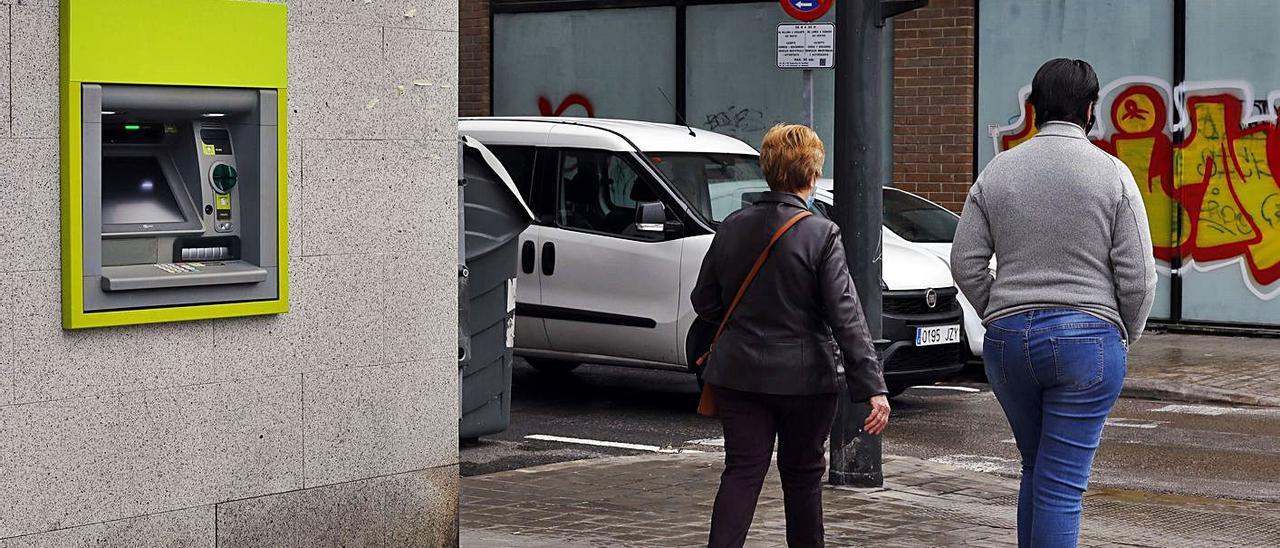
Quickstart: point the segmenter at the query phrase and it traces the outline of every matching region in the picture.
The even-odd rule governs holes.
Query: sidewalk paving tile
[[[719,480],[720,454],[685,454],[618,457],[568,462],[463,479],[462,545],[467,547],[572,548],[601,546],[656,547],[705,545],[712,501]],[[1016,481],[911,458],[888,457],[884,464],[886,487],[878,490],[829,488],[824,491],[828,546],[898,546],[1016,546]],[[1081,546],[1280,546],[1280,504],[1122,493],[1107,490],[1087,494]],[[785,525],[779,480],[771,471],[761,495],[748,547],[785,546]]]
[[[1196,400],[1197,388],[1208,389],[1216,395],[1241,396],[1240,402],[1249,402],[1250,398],[1280,403],[1280,338],[1219,336],[1157,333],[1149,333],[1131,348],[1128,361],[1128,383],[1150,387],[1167,387],[1170,393],[1181,392]]]

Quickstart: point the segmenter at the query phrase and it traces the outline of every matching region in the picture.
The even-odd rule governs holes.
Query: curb
[[[1196,403],[1219,403],[1267,407],[1280,407],[1280,397],[1266,396],[1198,385],[1175,383],[1136,378],[1126,378],[1121,394],[1124,397]]]

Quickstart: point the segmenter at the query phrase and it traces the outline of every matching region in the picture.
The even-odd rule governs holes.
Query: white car
[[[619,120],[532,117],[526,118],[463,118],[458,132],[483,143],[501,160],[537,218],[523,234],[517,288],[515,351],[541,370],[566,371],[584,362],[624,366],[687,369],[686,340],[696,317],[688,298],[718,223],[766,189],[756,150],[737,139],[712,132],[665,124]],[[898,239],[885,239],[883,264],[884,340],[880,341],[887,382],[894,393],[912,385],[933,383],[964,367],[960,345],[962,316],[948,266],[927,251]]]
[[[885,241],[892,239],[910,243],[940,258],[949,264],[953,238],[959,221],[959,215],[944,207],[915,194],[891,187],[884,187],[883,199]],[[959,296],[959,303],[964,312],[964,330],[967,348],[974,357],[981,358],[985,328],[981,318],[962,292]],[[819,179],[819,190],[830,194],[834,182],[830,179]]]

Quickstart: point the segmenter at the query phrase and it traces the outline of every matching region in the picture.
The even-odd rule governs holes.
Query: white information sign
[[[798,24],[784,23],[777,26],[777,67],[785,69],[834,69],[834,43],[835,25],[831,23],[812,23]]]

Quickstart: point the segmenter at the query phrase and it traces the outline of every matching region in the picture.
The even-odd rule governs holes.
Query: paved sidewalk
[[[462,547],[546,548],[705,546],[710,508],[721,468],[721,455],[713,452],[604,458],[561,463],[462,479]],[[884,489],[859,490],[828,487],[825,498],[828,546],[913,547],[952,546],[1016,546],[1016,481],[907,457],[886,457]],[[1086,498],[1082,546],[1122,546],[1155,547],[1280,546],[1280,505],[1110,490],[1089,493]],[[748,547],[786,546],[781,491],[775,472],[765,482]]]
[[[1210,336],[1198,335],[1148,333],[1133,347],[1129,357],[1129,366],[1124,395],[1157,399],[1214,402],[1249,405],[1280,406],[1280,338]]]

